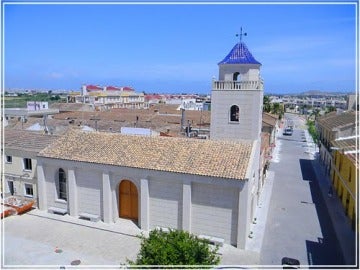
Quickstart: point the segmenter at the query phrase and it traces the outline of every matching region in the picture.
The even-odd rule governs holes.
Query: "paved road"
[[[304,130],[304,122],[295,116],[287,116],[287,123],[293,123],[295,128],[292,136],[280,136],[278,139],[279,152],[274,159],[270,166],[270,170],[275,173],[271,198],[264,238],[261,252],[260,261],[261,265],[280,265],[282,257],[289,257],[298,259],[301,265],[340,265],[344,263],[339,246],[330,217],[324,202],[312,164],[313,155],[308,153],[314,152],[313,144],[309,146],[305,141]]]

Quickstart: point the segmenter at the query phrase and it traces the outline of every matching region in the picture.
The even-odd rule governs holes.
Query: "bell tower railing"
[[[215,90],[263,90],[263,81],[261,78],[260,80],[250,81],[221,81],[213,80],[212,85],[212,89]]]

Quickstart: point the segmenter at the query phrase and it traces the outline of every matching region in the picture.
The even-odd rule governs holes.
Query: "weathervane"
[[[242,42],[242,38],[243,34],[245,36],[247,36],[247,33],[243,33],[242,28],[241,26],[240,28],[240,34],[236,34],[237,38],[239,35],[240,39],[240,42]]]

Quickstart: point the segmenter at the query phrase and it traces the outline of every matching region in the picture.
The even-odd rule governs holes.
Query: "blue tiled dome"
[[[227,56],[220,62],[217,64],[258,64],[262,64],[256,60],[252,55],[245,44],[242,42],[238,42],[233,48]]]

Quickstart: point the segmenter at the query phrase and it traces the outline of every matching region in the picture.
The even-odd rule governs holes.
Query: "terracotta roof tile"
[[[60,137],[53,135],[47,135],[39,132],[22,130],[14,129],[9,129],[5,128],[4,131],[4,145],[5,149],[16,149],[24,151],[39,152],[49,145],[54,141]]]
[[[85,132],[72,129],[52,144],[38,154],[43,157],[67,160],[129,167],[172,172],[243,180],[246,176],[246,172],[248,166],[252,148],[252,141],[233,142],[229,142],[161,137],[152,137],[123,135],[115,133],[93,132]]]
[[[340,128],[349,125],[355,124],[356,122],[356,112],[354,111],[347,111],[349,112],[344,112],[340,114],[336,114],[336,112],[330,113],[323,116],[317,119],[318,125],[329,130],[335,129],[336,128]]]

